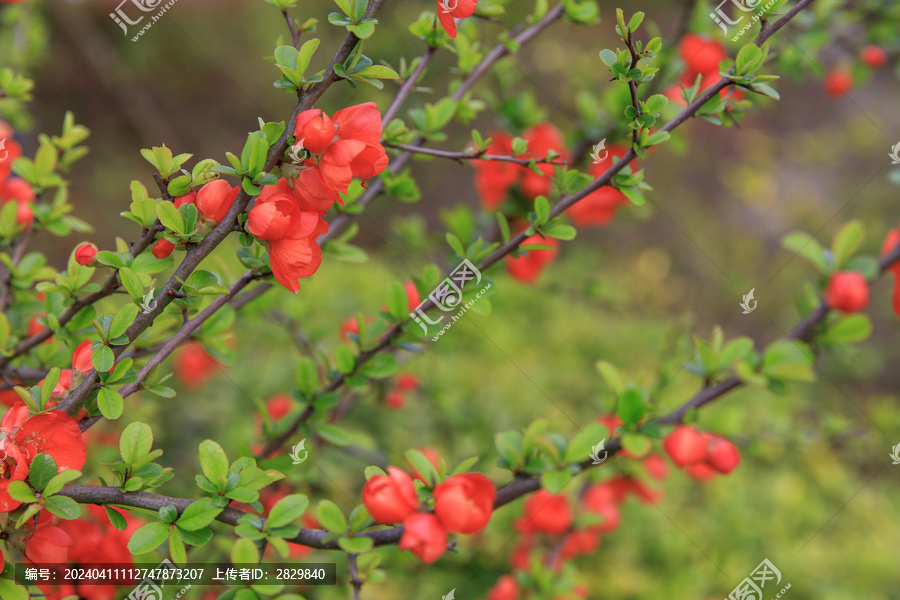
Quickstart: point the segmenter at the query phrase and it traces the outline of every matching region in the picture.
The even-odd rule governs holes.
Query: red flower
[[[488,593],[487,600],[517,600],[519,596],[519,587],[514,577],[510,575],[505,575],[500,577],[494,587]]]
[[[553,494],[542,488],[526,500],[524,506],[525,510],[521,529],[525,532],[539,532],[554,535],[562,534],[570,527],[573,517],[572,511],[565,496]]]
[[[223,220],[234,203],[240,191],[237,187],[233,187],[226,181],[222,179],[218,179],[204,185],[198,192],[196,198],[196,203],[198,210],[204,219],[214,221],[218,223]]]
[[[648,474],[655,479],[663,480],[667,477],[668,467],[664,459],[659,454],[650,454],[643,460],[643,465]]]
[[[885,51],[878,46],[872,45],[868,45],[861,50],[861,58],[864,64],[871,68],[879,68],[883,66],[887,63],[887,55]]]
[[[473,534],[482,530],[488,523],[493,511],[493,505],[496,495],[496,489],[489,479],[483,475],[475,473],[467,473],[451,477],[434,488],[434,512],[446,530],[451,533]]]
[[[833,68],[826,73],[826,80],[824,86],[825,92],[829,95],[835,97],[843,96],[853,88],[853,77],[851,73],[844,68]]]
[[[438,0],[437,5],[437,13],[441,25],[451,38],[457,38],[457,30],[455,20],[470,17],[476,11],[477,0]],[[450,9],[451,4],[454,8]]]
[[[251,233],[266,242],[273,274],[282,285],[295,293],[300,290],[299,279],[308,277],[315,273],[321,263],[322,253],[316,241],[319,236],[327,232],[329,226],[321,217],[316,205],[312,205],[296,191],[300,188],[292,188],[287,180],[283,178],[276,185],[267,186],[258,198],[248,217],[247,228]]]
[[[408,300],[408,310],[413,311],[418,307],[422,300],[421,299],[416,285],[411,281],[404,282],[404,287]]]
[[[553,249],[545,249],[527,250],[515,258],[507,255],[506,260],[507,270],[512,277],[520,282],[529,284],[535,282],[545,268],[555,260],[558,253],[559,241],[554,238],[543,238],[537,233],[523,240],[522,246],[533,244],[539,244],[553,246]]]
[[[335,137],[335,125],[324,111],[317,109],[302,111],[295,119],[294,137],[303,143],[303,147],[313,154],[322,153]]]
[[[539,123],[524,133],[522,137],[529,142],[525,158],[543,159],[551,149],[562,156],[559,161],[563,161],[565,157],[565,151],[561,131],[550,123]],[[541,195],[547,195],[551,187],[551,182],[549,178],[555,171],[552,163],[538,163],[537,166],[544,176],[539,175],[527,167],[521,167],[522,177],[521,189],[526,197],[533,199]]]
[[[719,70],[719,63],[727,58],[727,53],[723,44],[715,40],[710,40],[693,33],[689,33],[682,37],[679,49],[681,58],[686,64],[687,68],[691,73],[691,82],[697,73],[707,73]]]
[[[85,243],[77,247],[74,254],[77,263],[82,266],[86,266],[93,262],[98,250],[93,244]]]
[[[472,164],[476,171],[475,180],[475,186],[480,196],[483,207],[487,210],[496,210],[502,203],[511,187],[516,184],[521,174],[522,167],[512,162],[491,160],[477,160]],[[487,148],[487,154],[508,156],[512,154],[512,136],[503,132],[492,132],[491,141]]]
[[[81,469],[86,459],[86,450],[80,429],[74,419],[63,412],[55,410],[30,416],[28,407],[20,401],[7,411],[0,421],[0,512],[7,512],[19,506],[20,502],[13,500],[8,494],[9,480],[25,480],[32,459],[38,454],[47,454],[55,460],[59,472],[70,469]]]
[[[403,392],[396,390],[394,390],[387,393],[385,397],[385,401],[388,406],[393,409],[398,410],[402,408],[405,404],[406,398]]]
[[[619,525],[621,521],[621,516],[620,511],[616,503],[616,494],[612,487],[607,484],[597,484],[590,487],[584,496],[582,502],[587,509],[603,517],[604,521],[600,524],[594,526],[590,529],[598,533],[608,533],[614,531]]]
[[[362,489],[362,500],[372,518],[377,522],[383,524],[395,524],[400,522],[418,509],[419,505],[413,481],[406,472],[393,466],[388,466],[388,475],[378,475],[371,478]]]
[[[176,378],[187,387],[195,388],[204,384],[215,371],[220,363],[207,353],[200,342],[191,340],[184,344],[177,352],[174,358],[173,372]]]
[[[828,284],[826,292],[826,304],[831,308],[846,313],[853,313],[863,310],[869,303],[869,286],[864,276],[860,272],[842,271],[833,275]]]
[[[707,450],[706,462],[709,466],[720,473],[725,474],[731,473],[739,464],[741,460],[741,455],[737,448],[728,440],[722,437],[708,433],[709,443]]]
[[[410,515],[403,520],[404,531],[398,546],[402,550],[408,550],[420,558],[426,564],[430,564],[442,556],[446,550],[447,542],[446,532],[433,514],[427,513],[416,513]]]
[[[69,549],[74,543],[73,539],[64,531],[58,527],[50,525],[51,519],[43,514],[38,519],[38,523],[31,534],[25,540],[25,556],[31,563],[66,563]]]
[[[187,194],[177,197],[173,199],[174,206],[177,208],[185,204],[192,204],[196,205],[197,201],[198,192],[195,190],[190,190]]]
[[[92,352],[91,348],[92,342],[86,339],[79,344],[73,352],[72,357],[72,363],[73,369],[85,374],[89,373],[93,370],[92,357]]]
[[[708,442],[708,438],[691,426],[676,426],[663,443],[663,447],[670,458],[681,469],[687,465],[700,462],[705,459]]]
[[[406,391],[414,391],[419,388],[420,384],[419,380],[415,375],[407,373],[397,375],[396,381],[396,385],[399,390]]]
[[[153,247],[152,254],[158,259],[162,259],[167,258],[171,254],[175,247],[176,246],[164,238],[160,238]]]
[[[687,466],[685,470],[688,475],[698,481],[705,482],[712,480],[716,474],[712,467],[705,462],[692,464]]]

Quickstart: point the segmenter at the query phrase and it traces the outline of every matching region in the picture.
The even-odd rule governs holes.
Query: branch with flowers
[[[290,40],[274,49],[275,86],[298,97],[287,122],[260,122],[238,153],[226,153],[227,162],[175,153],[164,145],[142,150],[159,194],[132,180],[126,218],[141,228],[133,243],[117,237],[114,252],[86,242],[72,250],[65,270],[54,269],[40,251],[28,251],[36,237],[91,233],[68,200],[70,167],[85,155],[88,130],[67,113],[60,136],[42,135],[34,155],[26,157],[13,129],[0,122],[6,155],[0,165],[0,309],[0,370],[9,407],[0,424],[0,513],[5,553],[32,563],[96,564],[99,556],[122,564],[160,553],[184,565],[199,547],[235,564],[304,557],[312,548],[347,553],[349,593],[356,599],[387,576],[375,547],[395,545],[430,565],[458,547],[453,535],[477,536],[491,523],[495,510],[527,496],[514,529],[522,538],[511,559],[517,575],[503,575],[489,594],[491,600],[525,597],[587,597],[583,578],[568,560],[595,552],[601,536],[617,530],[626,497],[654,504],[661,493],[646,480],[665,480],[668,463],[651,449],[658,443],[674,465],[699,482],[733,472],[742,459],[733,442],[698,427],[698,411],[744,385],[786,393],[791,383],[813,381],[815,358],[824,351],[840,353],[869,336],[869,285],[885,273],[900,274],[900,233],[892,230],[878,258],[858,254],[866,235],[861,221],[846,223],[827,250],[810,234],[789,234],[784,247],[810,260],[820,276],[799,301],[801,320],[785,338],[759,349],[745,336],[728,341],[719,327],[707,341],[699,338],[685,369],[701,378],[701,389],[675,410],[662,412],[650,387],[628,379],[610,362],[597,363],[617,408],[568,436],[543,421],[495,436],[497,464],[510,478],[500,489],[468,459],[451,469],[428,449],[405,452],[410,468],[368,466],[359,504],[346,513],[331,497],[321,497],[312,512],[306,480],[286,468],[307,459],[304,444],[342,449],[352,458],[388,465],[378,453],[358,445],[342,423],[365,398],[380,398],[396,409],[420,387],[417,377],[400,372],[400,360],[422,351],[446,329],[425,317],[493,295],[498,262],[521,284],[534,284],[580,228],[608,225],[624,205],[644,205],[650,187],[636,164],[670,140],[676,129],[698,117],[717,125],[736,125],[765,99],[780,99],[767,68],[782,60],[768,41],[813,4],[813,0],[767,8],[755,39],[732,53],[690,19],[674,44],[640,38],[646,15],[616,10],[614,28],[620,47],[600,50],[597,66],[612,79],[603,100],[584,101],[582,129],[568,141],[556,126],[530,115],[532,95],[516,95],[509,59],[557,23],[582,28],[599,23],[596,1],[538,2],[520,25],[505,29],[483,50],[481,26],[503,25],[506,1],[442,0],[408,26],[426,50],[398,68],[367,54],[367,40],[384,30],[383,0],[337,0],[327,23],[347,32],[335,54],[315,73],[318,20],[294,18],[297,0],[267,0],[285,20]],[[472,168],[483,214],[447,219],[444,269],[430,264],[410,280],[389,282],[379,314],[348,317],[333,351],[303,334],[310,324],[274,309],[300,347],[295,386],[260,408],[259,444],[228,451],[213,438],[200,442],[194,498],[156,493],[161,487],[183,484],[186,468],[164,466],[153,426],[133,418],[114,435],[115,457],[102,468],[90,453],[110,451],[84,434],[98,423],[115,425],[139,407],[129,397],[168,399],[238,357],[233,340],[238,318],[258,319],[260,310],[293,306],[281,287],[304,298],[301,282],[313,276],[330,257],[358,260],[366,254],[350,242],[362,227],[355,221],[381,196],[412,202],[423,196],[413,170],[415,156],[449,159]],[[371,100],[329,112],[317,107],[330,87],[382,90],[391,80],[399,84],[383,115]],[[10,69],[0,70],[0,114],[18,115],[31,99],[32,82]],[[463,151],[438,149],[457,123],[467,126],[489,108],[511,131],[473,132]],[[447,96],[426,103],[418,94],[440,60],[456,60]],[[0,577],[0,597],[18,600],[45,593],[63,595],[59,587],[14,583],[7,563]],[[453,304],[434,291],[458,272],[460,260],[487,286],[476,293],[461,282]],[[247,270],[237,277],[207,260],[230,255]],[[273,595],[247,584],[226,591],[221,598]],[[109,552],[85,549],[77,539],[109,539]],[[578,169],[594,140],[615,138],[610,146],[594,145],[591,165]],[[819,14],[797,25],[802,34],[822,24]],[[621,475],[598,467],[614,456]],[[594,115],[612,104],[617,112],[602,121]],[[583,481],[577,495],[567,493],[576,477]],[[188,406],[166,404],[173,416]]]

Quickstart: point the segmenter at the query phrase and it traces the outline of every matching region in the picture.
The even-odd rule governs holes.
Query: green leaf
[[[11,600],[29,600],[30,596],[28,589],[15,583],[15,581],[11,579],[0,579],[0,598]]]
[[[110,338],[114,339],[125,334],[128,328],[134,321],[139,311],[139,307],[133,303],[129,303],[122,306],[117,312],[110,327]]]
[[[339,427],[334,425],[323,425],[318,432],[319,436],[330,443],[334,445],[342,447],[350,445],[353,441],[349,434],[346,431]]]
[[[182,215],[172,202],[168,201],[162,201],[157,204],[156,209],[156,213],[162,225],[176,233],[181,234],[185,234],[185,224]]]
[[[169,552],[173,562],[178,565],[184,565],[187,561],[187,556],[185,547],[180,535],[170,535],[169,540]]]
[[[151,522],[137,529],[131,537],[127,546],[130,552],[135,555],[144,554],[153,550],[165,542],[169,534],[169,527],[159,522]]]
[[[647,454],[652,446],[652,442],[648,436],[636,433],[624,433],[622,437],[622,447],[637,457],[640,458]]]
[[[872,331],[872,323],[868,316],[863,314],[854,314],[841,317],[834,325],[830,326],[826,332],[818,338],[820,343],[831,345],[852,344],[861,342],[868,338]]]
[[[139,303],[143,298],[143,285],[139,276],[131,269],[127,267],[123,267],[118,272],[122,283],[131,298]]]
[[[191,503],[183,512],[177,523],[179,527],[188,531],[196,531],[212,523],[223,510],[221,507],[214,506],[210,498],[202,498]]]
[[[771,345],[765,351],[761,372],[766,376],[777,379],[810,382],[815,380],[815,375],[812,367],[813,357],[809,352],[795,342],[788,340],[782,340]]]
[[[645,102],[646,110],[652,113],[659,113],[668,105],[668,99],[665,95],[657,94],[649,97]]]
[[[324,499],[319,502],[317,509],[317,519],[322,527],[333,533],[346,533],[348,529],[348,525],[345,516],[339,507],[334,502]]]
[[[260,558],[259,551],[256,545],[252,540],[246,538],[242,538],[235,541],[231,549],[230,557],[233,564],[255,564],[259,562]]]
[[[296,70],[302,75],[308,67],[313,55],[318,47],[320,42],[319,38],[314,38],[305,42],[301,47],[299,51],[296,63]]]
[[[353,554],[361,554],[370,550],[374,547],[374,543],[372,539],[368,537],[356,537],[352,538],[344,537],[338,538],[338,545],[346,552]]]
[[[31,487],[23,481],[18,480],[14,480],[9,482],[7,490],[9,496],[14,500],[24,503],[30,503],[34,502],[38,499]]]
[[[735,60],[735,73],[738,75],[747,74],[755,70],[759,65],[754,64],[760,60],[762,53],[759,47],[752,43],[742,46]]]
[[[606,426],[601,423],[591,423],[583,428],[572,440],[567,450],[565,457],[565,461],[578,463],[590,459],[593,449],[610,435]]]
[[[159,518],[163,523],[168,525],[173,523],[177,520],[179,515],[175,506],[173,505],[165,505],[158,510],[158,514]]]
[[[58,469],[56,462],[52,456],[45,454],[38,454],[32,461],[29,471],[29,480],[33,488],[41,493],[52,479],[57,475]]]
[[[393,281],[388,284],[386,292],[386,306],[391,316],[398,320],[405,320],[408,316],[408,298],[404,286],[398,282]]]
[[[617,407],[617,414],[625,426],[637,424],[643,416],[646,404],[644,397],[639,391],[633,388],[628,388],[620,395]]]
[[[832,251],[834,255],[834,269],[840,269],[858,249],[865,237],[865,228],[862,222],[857,219],[846,224],[838,233],[835,237],[832,244]]]
[[[153,442],[153,434],[149,425],[141,422],[133,422],[127,426],[120,436],[119,444],[119,448],[122,459],[126,464],[132,464],[136,462],[151,451]]]
[[[293,494],[284,497],[273,506],[266,520],[265,526],[265,530],[270,530],[290,524],[302,516],[308,507],[309,502],[307,496],[300,494]]]
[[[127,522],[122,514],[116,510],[109,506],[105,506],[106,512],[111,524],[118,530],[123,531],[127,528]]]
[[[68,520],[78,519],[81,515],[80,506],[72,499],[67,496],[56,495],[45,498],[45,507],[54,515],[60,518]]]
[[[301,357],[297,364],[296,371],[298,387],[305,395],[310,396],[319,388],[319,374],[315,363],[310,357]]]
[[[47,484],[43,491],[43,496],[46,497],[55,494],[63,489],[64,485],[77,479],[82,475],[81,471],[74,469],[69,469],[54,476]]]
[[[625,388],[625,385],[617,368],[610,362],[604,360],[600,360],[595,363],[595,366],[612,392],[614,392],[617,396],[621,395]]]
[[[114,365],[115,356],[111,348],[101,343],[95,343],[92,347],[92,362],[95,369],[99,372],[108,372]]]
[[[552,494],[559,494],[564,490],[573,479],[573,475],[567,470],[562,470],[558,471],[554,470],[552,471],[546,471],[541,474],[541,487],[545,489]]]
[[[108,419],[113,420],[118,419],[121,415],[124,409],[124,400],[119,392],[108,387],[104,387],[99,390],[97,398],[97,405],[103,416]]]
[[[825,250],[815,238],[804,232],[794,232],[784,237],[782,241],[782,246],[786,249],[804,257],[815,265],[820,273],[827,274],[830,272],[831,268],[828,263]]]
[[[218,443],[212,440],[206,440],[200,444],[199,453],[201,468],[205,476],[211,481],[215,483],[221,478],[226,479],[228,475],[228,468],[229,464],[225,452]]]

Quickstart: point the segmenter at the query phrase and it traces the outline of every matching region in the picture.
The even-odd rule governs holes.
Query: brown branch
[[[560,158],[549,159],[543,158],[522,158],[505,155],[492,155],[481,152],[469,151],[471,152],[458,152],[434,149],[415,145],[385,143],[384,146],[402,150],[413,153],[460,161],[469,160],[479,160],[505,162],[515,163],[524,166],[528,166],[533,163],[546,163],[564,165],[569,165],[567,160]]]

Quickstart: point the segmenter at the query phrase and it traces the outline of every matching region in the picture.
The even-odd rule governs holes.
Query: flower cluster
[[[419,379],[415,375],[409,374],[399,374],[396,378],[394,387],[387,392],[385,396],[385,402],[389,408],[398,409],[404,408],[409,393],[416,391],[420,385]]]
[[[14,132],[7,123],[0,121],[0,141],[4,142],[0,150],[0,206],[5,205],[9,202],[16,202],[17,206],[16,215],[16,223],[25,228],[29,227],[34,219],[34,215],[31,206],[36,196],[30,185],[25,180],[11,176],[11,165],[22,153],[21,147],[12,137]]]
[[[363,486],[362,497],[365,507],[376,522],[389,525],[402,523],[404,530],[398,548],[410,551],[428,564],[437,560],[447,550],[447,533],[473,534],[479,532],[489,523],[497,490],[485,476],[474,473],[466,473],[452,476],[432,488],[433,511],[420,510],[421,505],[413,478],[400,468],[389,466],[387,475],[375,475]]]
[[[302,161],[300,172],[296,178],[283,177],[277,184],[265,187],[248,214],[247,230],[266,243],[274,276],[285,287],[295,293],[299,291],[299,280],[312,276],[321,264],[322,255],[317,238],[328,231],[328,225],[322,217],[333,204],[340,201],[339,193],[347,193],[352,179],[358,177],[364,180],[379,174],[387,167],[388,158],[380,141],[382,133],[381,116],[375,104],[370,102],[338,110],[331,119],[324,111],[313,109],[302,112],[296,117],[294,133],[298,145],[310,155]]]
[[[188,193],[173,200],[176,208],[188,204],[196,205],[201,224],[211,227],[220,222],[225,218],[238,196],[240,189],[232,186],[226,181],[221,179],[217,179],[204,185],[197,190],[192,190]],[[159,238],[151,251],[156,258],[165,258],[169,256],[176,246],[166,238]]]
[[[683,469],[692,477],[700,481],[707,481],[715,477],[716,473],[726,474],[730,473],[739,465],[741,458],[739,451],[731,442],[724,438],[707,432],[701,432],[690,426],[676,426],[663,443],[663,447],[674,464]]]

